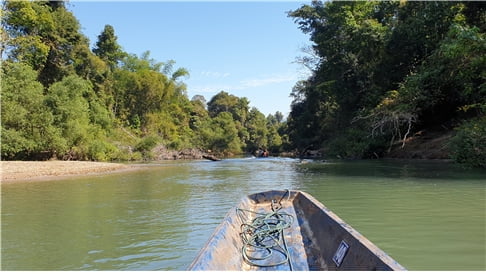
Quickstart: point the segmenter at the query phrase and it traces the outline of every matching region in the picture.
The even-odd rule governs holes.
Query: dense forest
[[[249,101],[222,91],[208,101],[202,96],[195,96],[189,101],[183,79],[189,75],[187,69],[175,67],[175,61],[160,62],[151,58],[149,50],[139,56],[125,52],[118,43],[114,28],[108,24],[100,32],[94,48],[90,49],[88,40],[80,31],[79,22],[67,8],[65,2],[53,1],[5,1],[2,8],[2,62],[1,77],[2,113],[1,152],[3,159],[46,159],[93,160],[102,161],[151,159],[153,149],[160,146],[172,150],[195,148],[217,154],[233,154],[253,151],[260,148],[278,151],[283,143],[283,116],[280,112],[265,117],[258,109],[249,107]]]
[[[325,154],[349,158],[361,158],[382,157],[395,145],[406,146],[406,139],[423,130],[453,131],[455,136],[445,143],[453,159],[474,166],[486,167],[486,88],[485,84],[486,62],[485,58],[486,46],[484,33],[486,25],[486,6],[484,2],[416,1],[390,1],[328,2],[314,1],[310,4],[289,13],[304,33],[308,33],[313,44],[307,51],[308,55],[299,60],[314,72],[309,79],[297,83],[292,91],[293,101],[288,122],[288,134],[292,144],[301,149],[311,148],[324,150]]]
[[[189,75],[185,68],[177,68],[173,60],[163,61],[153,60],[148,50],[140,55],[125,52],[118,43],[114,28],[107,24],[91,49],[88,39],[80,32],[80,24],[62,1],[4,1],[2,5],[1,54],[1,159],[52,159],[111,161],[153,159],[154,149],[163,147],[170,150],[197,149],[223,155],[235,154],[265,149],[275,153],[286,151],[319,151],[328,157],[357,158],[384,157],[395,145],[406,146],[406,139],[425,129],[445,129],[455,133],[446,144],[454,160],[474,166],[486,167],[486,132],[485,41],[486,11],[483,2],[411,2],[405,1],[313,2],[288,13],[302,31],[309,34],[312,43],[297,60],[312,71],[312,77],[297,83],[290,93],[293,98],[290,115],[285,119],[281,112],[266,117],[245,98],[239,98],[223,90],[208,101],[201,95],[188,98],[184,81]]]

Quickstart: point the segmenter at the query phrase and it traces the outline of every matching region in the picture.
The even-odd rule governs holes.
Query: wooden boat
[[[274,191],[276,190],[252,194],[243,198],[237,207],[232,208],[190,265],[187,270],[269,270],[274,271],[291,270],[295,271],[324,270],[407,270],[309,194],[301,191]],[[277,231],[271,230],[278,227]]]

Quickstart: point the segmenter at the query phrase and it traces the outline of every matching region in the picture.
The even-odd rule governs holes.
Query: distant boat
[[[254,152],[254,156],[258,158],[265,158],[269,156],[269,154],[268,150],[264,149],[258,149]]]
[[[309,194],[301,191],[274,191],[276,190],[252,194],[243,198],[237,207],[232,208],[190,265],[187,270],[224,270],[228,271],[251,270],[267,270],[276,271],[291,270],[295,271],[324,270],[407,270]]]

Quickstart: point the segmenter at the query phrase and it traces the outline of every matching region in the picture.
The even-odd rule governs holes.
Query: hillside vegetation
[[[194,148],[218,154],[232,154],[255,150],[262,147],[278,151],[283,144],[282,137],[283,115],[279,113],[265,117],[258,109],[249,107],[249,100],[221,91],[208,102],[200,95],[189,100],[183,80],[189,76],[186,68],[176,68],[173,60],[162,62],[152,59],[148,50],[139,56],[125,52],[118,43],[114,28],[107,24],[100,34],[93,49],[89,48],[89,41],[80,31],[80,24],[62,1],[5,1],[2,8],[2,67],[1,71],[2,113],[2,159],[39,159],[92,160],[103,161],[151,159],[157,156],[152,151],[180,150]]]
[[[345,158],[363,158],[387,156],[391,149],[398,144],[405,148],[408,139],[420,132],[441,129],[447,136],[453,129],[457,134],[443,143],[456,161],[486,168],[486,88],[485,84],[486,62],[485,58],[486,46],[484,32],[486,24],[486,6],[484,2],[381,1],[329,2],[315,1],[289,13],[303,32],[310,34],[313,45],[307,50],[310,54],[299,60],[314,72],[310,78],[297,84],[292,93],[294,98],[288,124],[290,139],[293,145],[301,149],[323,149],[327,155],[333,155]]]
[[[438,137],[440,154],[471,166],[486,167],[486,132],[485,41],[486,11],[484,2],[411,2],[405,1],[313,2],[288,13],[302,31],[310,35],[311,45],[305,49],[306,55],[296,60],[313,71],[311,77],[297,83],[290,93],[294,99],[287,119],[279,112],[266,117],[244,97],[240,98],[222,90],[208,101],[200,94],[189,99],[184,81],[189,76],[186,68],[177,68],[173,60],[163,61],[153,60],[148,50],[140,55],[125,52],[118,43],[114,28],[108,24],[102,29],[93,49],[81,31],[79,23],[63,1],[4,1],[2,5],[1,130],[1,159],[56,159],[105,161],[155,159],[155,151],[196,149],[222,155],[234,154],[264,149],[274,152],[294,151],[302,155],[310,151],[319,151],[327,157],[354,158],[370,158],[401,155],[396,151],[421,138],[420,132],[443,132],[446,138]]]

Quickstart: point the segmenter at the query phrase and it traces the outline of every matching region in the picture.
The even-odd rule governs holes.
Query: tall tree
[[[394,90],[398,88],[401,80],[416,69],[426,57],[430,56],[441,40],[445,38],[449,29],[455,18],[462,8],[460,2],[448,1],[407,1],[399,5],[392,2],[385,2],[382,7],[391,6],[396,10],[388,22],[388,26],[392,31],[389,36],[385,50],[385,57],[380,65],[380,81],[387,84],[387,90]]]
[[[257,149],[261,148],[268,149],[268,136],[267,121],[264,115],[257,109],[253,107],[249,113],[249,117],[247,123],[247,129],[249,134],[249,138],[247,142],[247,150],[251,151],[255,151]]]
[[[76,58],[77,50],[81,44],[85,46],[88,44],[88,40],[80,31],[80,26],[78,21],[71,12],[66,9],[64,5],[53,4],[52,13],[51,13],[55,28],[51,32],[43,34],[50,48],[44,68],[40,72],[39,79],[45,86],[49,86],[55,82],[59,81],[64,77],[69,75],[75,73],[75,68],[73,60]]]
[[[6,1],[2,3],[2,28],[7,39],[1,41],[3,49],[10,60],[20,62],[24,62],[30,65],[35,70],[40,71],[45,66],[50,50],[49,42],[47,37],[47,33],[54,31],[55,27],[54,19],[52,18],[51,9],[48,5],[45,5],[38,2],[20,1]]]
[[[119,61],[122,59],[125,54],[122,50],[121,46],[118,44],[114,29],[111,25],[105,25],[104,29],[98,37],[98,41],[96,42],[96,46],[93,50],[94,55],[95,54],[107,63],[112,71],[117,66]]]
[[[228,112],[232,113],[235,109],[238,104],[239,100],[239,98],[224,91],[222,91],[217,94],[211,98],[212,99],[207,103],[208,111],[211,117],[216,117],[219,113],[224,112]]]
[[[63,3],[48,2],[40,1],[6,1],[4,5],[4,11],[5,15],[2,19],[2,23],[11,38],[7,42],[7,54],[10,59],[15,61],[26,62],[39,72],[39,79],[44,86],[48,86],[68,75],[75,72],[74,60],[80,45],[87,45],[88,41],[86,37],[79,32],[79,23],[72,13],[67,10]]]

